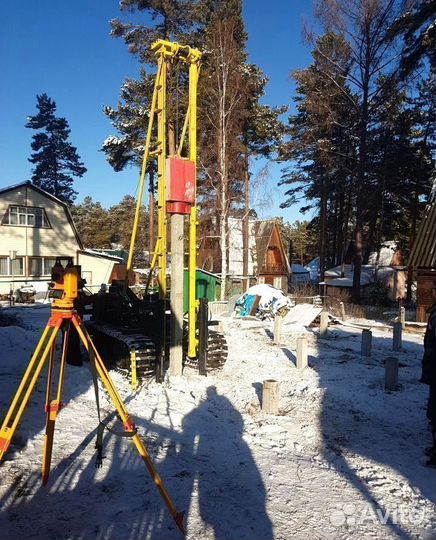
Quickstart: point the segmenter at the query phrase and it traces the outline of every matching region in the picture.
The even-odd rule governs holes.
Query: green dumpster
[[[216,301],[216,293],[218,282],[220,281],[220,277],[215,274],[196,268],[196,299],[206,298],[210,301]],[[188,289],[189,285],[188,280],[188,271],[186,268],[184,271],[184,312],[188,312]]]

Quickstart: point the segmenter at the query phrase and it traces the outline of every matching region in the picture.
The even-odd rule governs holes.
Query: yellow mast
[[[158,165],[158,233],[147,285],[148,290],[151,273],[157,263],[158,270],[158,280],[160,297],[165,301],[167,293],[166,273],[167,269],[167,232],[166,185],[166,162],[167,154],[166,131],[166,82],[168,62],[173,59],[179,60],[189,65],[189,95],[187,112],[178,148],[178,156],[182,152],[185,136],[188,131],[188,159],[196,163],[197,157],[197,91],[199,68],[201,53],[196,49],[163,40],[158,40],[150,47],[158,59],[158,67],[150,111],[150,115],[140,179],[137,202],[127,265],[127,271],[131,270],[139,222],[140,210],[144,185],[147,162],[150,157],[157,155]],[[196,320],[196,230],[197,223],[196,208],[195,203],[191,208],[189,222],[188,305],[188,356],[193,358],[197,356]],[[150,153],[150,146],[153,123],[155,114],[157,114],[157,135],[156,152]]]

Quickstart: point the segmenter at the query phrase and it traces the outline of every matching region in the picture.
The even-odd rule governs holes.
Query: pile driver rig
[[[56,418],[63,405],[61,400],[66,364],[72,362],[71,357],[77,361],[81,354],[79,347],[71,347],[72,342],[79,340],[88,353],[95,391],[99,423],[96,447],[101,464],[101,450],[102,430],[106,428],[118,435],[130,438],[143,461],[164,502],[178,527],[185,534],[183,512],[178,512],[164,485],[106,368],[115,366],[127,371],[132,378],[132,384],[135,389],[139,378],[156,373],[158,380],[162,378],[169,355],[168,324],[182,336],[184,354],[192,363],[203,364],[202,373],[206,371],[208,348],[212,344],[213,369],[222,366],[228,356],[224,338],[217,332],[208,332],[207,303],[196,299],[196,180],[197,88],[200,52],[191,48],[159,39],[151,46],[158,60],[157,72],[151,107],[125,279],[112,282],[108,291],[102,290],[97,295],[86,295],[80,269],[70,258],[64,266],[58,257],[53,268],[49,296],[52,300],[50,317],[24,374],[0,429],[0,460],[7,451],[44,366],[48,364],[46,397],[45,401],[46,427],[42,465],[43,484],[47,484],[50,473]],[[128,280],[132,267],[148,158],[157,158],[158,182],[158,235],[143,300],[138,298],[129,287]],[[189,216],[189,244],[188,263],[189,295],[186,333],[183,317],[183,298],[180,318],[180,302],[168,303],[167,286],[167,234],[168,216]],[[188,106],[181,136],[176,155],[168,156],[166,111],[167,103],[166,77],[169,65],[180,61],[189,67],[189,93]],[[100,417],[97,379],[99,376],[123,424],[123,432],[116,433]],[[172,245],[172,276],[184,276],[184,252],[181,253],[181,268],[174,261],[174,245]],[[158,293],[152,294],[148,292],[152,271],[157,268]],[[155,117],[157,117],[157,141],[154,149],[150,150]],[[63,337],[59,362],[56,341],[61,332]],[[91,304],[90,320],[84,321],[81,314],[87,314]]]
[[[139,379],[156,373],[157,380],[161,380],[168,365],[173,373],[180,373],[182,361],[192,366],[198,365],[201,372],[222,367],[227,359],[227,346],[223,335],[217,331],[208,329],[207,309],[196,296],[197,214],[196,195],[197,125],[197,87],[201,54],[198,50],[160,39],[151,46],[157,60],[157,70],[150,111],[126,271],[125,280],[113,281],[107,292],[94,295],[92,299],[92,317],[88,329],[106,358],[111,358],[111,364],[124,371],[131,377],[133,389],[137,386]],[[147,167],[150,159],[157,159],[157,237],[144,294],[142,299],[138,298],[127,285],[132,270]],[[177,64],[188,67],[188,103],[180,138],[175,154],[169,154],[167,115],[169,95],[167,88],[168,73]],[[178,240],[184,233],[184,216],[188,216],[188,313],[185,321],[183,310],[183,289],[184,261],[183,238],[181,245],[177,246]],[[171,238],[171,280],[169,289],[167,284],[168,228],[169,220],[172,228],[177,219],[179,226],[178,233]],[[178,346],[180,351],[179,371],[171,365],[170,351],[172,355]],[[158,293],[150,294],[150,281],[154,270],[157,274]],[[171,302],[167,299],[170,291]],[[152,148],[153,135],[155,140]]]

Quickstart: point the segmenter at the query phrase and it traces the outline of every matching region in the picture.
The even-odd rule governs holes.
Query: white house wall
[[[243,236],[242,231],[243,223],[241,219],[229,218],[229,275],[234,276],[243,276]],[[249,243],[248,266],[248,274],[252,276],[255,272],[254,271],[255,262],[253,259],[255,256],[255,221],[251,220],[249,222]]]
[[[82,277],[87,280],[86,286],[93,292],[97,291],[103,283],[108,284],[114,267],[115,261],[98,257],[81,252],[78,256],[78,262],[82,267]]]

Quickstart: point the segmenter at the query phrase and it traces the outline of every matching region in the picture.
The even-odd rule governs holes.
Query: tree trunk
[[[220,121],[219,152],[219,165],[221,181],[220,184],[220,205],[221,209],[220,230],[221,267],[221,279],[220,300],[224,302],[226,294],[226,284],[228,273],[228,247],[227,243],[228,237],[227,233],[228,223],[228,179],[226,153],[226,135],[224,110],[222,110]]]
[[[377,222],[379,215],[379,206],[376,201],[374,204],[374,208],[371,209],[371,217],[369,221],[368,229],[368,233],[366,245],[363,256],[363,264],[368,264],[371,251],[374,247],[379,247],[374,245],[374,242],[376,234],[376,228]],[[379,198],[377,196],[377,201]]]
[[[245,281],[245,285],[244,289],[247,290],[249,287],[249,227],[250,198],[250,194],[249,192],[250,186],[249,161],[248,157],[248,153],[246,153],[244,163],[245,168],[244,173],[244,211],[242,227],[243,239],[243,274]]]
[[[353,276],[353,290],[352,292],[353,302],[360,303],[361,272],[362,262],[362,248],[363,244],[362,240],[363,218],[363,191],[365,180],[367,153],[368,106],[369,78],[369,70],[370,62],[367,58],[364,75],[363,95],[359,139],[359,151],[358,170],[356,192],[356,214],[355,237],[355,250]],[[367,49],[367,57],[369,52]]]
[[[362,98],[360,119],[359,126],[359,143],[358,166],[356,193],[356,216],[355,239],[355,250],[353,280],[353,292],[352,294],[354,303],[360,303],[360,290],[362,259],[362,243],[364,200],[363,195],[364,191],[367,163],[367,142],[369,115],[369,90],[371,77],[372,55],[372,38],[370,25],[366,25],[362,39],[364,44],[364,48],[363,61],[361,66],[362,80]]]
[[[331,266],[333,267],[337,265],[336,249],[338,233],[339,213],[339,194],[335,192],[334,201],[334,207],[333,226],[332,237],[330,249],[331,255]]]
[[[417,220],[418,210],[418,189],[416,189],[414,195],[413,199],[412,212],[412,222],[410,239],[409,243],[410,247],[409,254],[410,259],[410,252],[413,246],[414,241],[416,236]],[[413,270],[413,268],[409,262],[407,273],[407,283],[406,302],[410,303],[412,299]]]
[[[377,257],[376,270],[377,273],[378,265],[379,253],[381,241],[383,223],[384,207],[384,201],[387,173],[389,142],[386,142],[383,152],[383,169],[381,186],[379,185],[374,199],[371,205],[371,218],[369,222],[368,235],[368,239],[363,260],[363,264],[368,264],[371,249],[376,248],[378,253]]]
[[[327,204],[327,189],[326,185],[325,178],[323,178],[322,183],[322,188],[320,204],[320,243],[319,247],[320,259],[320,282],[324,282],[325,268],[325,258],[326,236],[326,226]]]
[[[338,224],[338,228],[336,248],[336,256],[335,254],[336,261],[336,265],[342,264],[342,259],[344,239],[344,218],[345,196],[343,187],[341,187],[339,198],[339,207]]]

